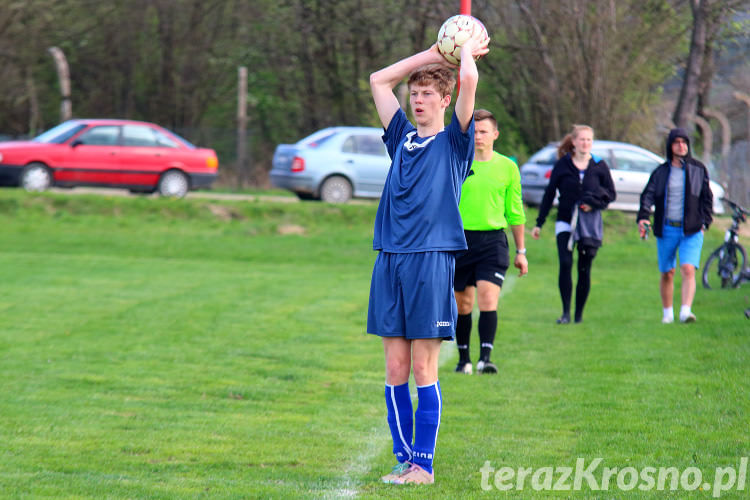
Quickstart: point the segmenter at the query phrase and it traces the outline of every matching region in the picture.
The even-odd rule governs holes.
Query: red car
[[[135,192],[157,192],[164,196],[183,197],[189,190],[209,187],[217,177],[218,161],[215,150],[196,147],[177,135],[152,123],[126,120],[98,119],[74,119],[63,123],[29,141],[0,142],[0,185],[21,186],[29,191],[43,191],[52,186],[100,186],[125,188]]]

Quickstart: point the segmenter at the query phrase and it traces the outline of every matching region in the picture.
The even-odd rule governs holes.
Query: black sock
[[[480,311],[478,323],[478,328],[481,347],[480,348],[480,360],[483,361],[488,362],[493,348],[497,325],[497,311]]]
[[[590,289],[590,278],[592,263],[597,249],[584,248],[579,248],[578,269],[578,280],[576,288],[575,319],[576,322],[581,322],[584,309]]]
[[[571,232],[562,232],[557,235],[557,241],[559,264],[558,284],[562,303],[562,309],[563,315],[569,318],[572,292],[572,272],[573,256],[572,251],[568,250],[567,246]]]
[[[456,342],[459,354],[459,363],[465,363],[470,362],[470,354],[469,352],[472,321],[471,313],[464,315],[459,314],[458,317],[456,327]]]

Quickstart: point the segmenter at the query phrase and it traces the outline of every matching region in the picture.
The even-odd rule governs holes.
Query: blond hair
[[[594,131],[592,127],[587,125],[581,124],[575,124],[572,129],[560,142],[558,149],[558,158],[561,158],[567,154],[573,152],[574,150],[573,140],[577,137],[580,132],[584,130],[589,130],[594,136]]]

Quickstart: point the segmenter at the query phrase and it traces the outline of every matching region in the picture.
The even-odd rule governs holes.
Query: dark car
[[[608,207],[626,211],[635,211],[639,210],[640,195],[649,179],[651,173],[657,166],[665,161],[662,157],[636,145],[613,141],[595,140],[592,149],[592,154],[604,159],[610,168],[618,198]],[[552,168],[557,159],[557,144],[553,143],[546,146],[533,155],[529,159],[521,168],[522,197],[528,205],[539,205],[549,181]],[[724,213],[724,208],[719,199],[725,194],[723,188],[712,180],[710,184],[714,197],[714,212],[718,214]]]
[[[213,149],[196,147],[178,135],[152,123],[127,120],[99,119],[74,119],[63,123],[29,141],[0,142],[0,185],[21,186],[30,191],[42,191],[54,186],[70,187],[77,186],[97,186],[125,188],[135,192],[157,192],[164,196],[183,197],[189,190],[209,187],[217,177],[218,159]]]
[[[338,203],[345,202],[354,197],[377,198],[381,196],[390,165],[390,159],[382,139],[383,132],[382,128],[362,127],[333,127],[318,131],[294,144],[279,144],[274,154],[270,179],[275,186],[293,191],[300,199],[312,199]]]

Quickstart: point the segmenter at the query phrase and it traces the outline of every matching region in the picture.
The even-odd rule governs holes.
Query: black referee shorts
[[[509,266],[509,254],[507,237],[504,231],[501,229],[488,231],[473,231],[465,230],[465,234],[468,250],[458,255],[456,259],[454,286],[455,291],[463,291],[468,286],[476,286],[477,280],[484,280],[502,286],[505,278],[505,274]]]

